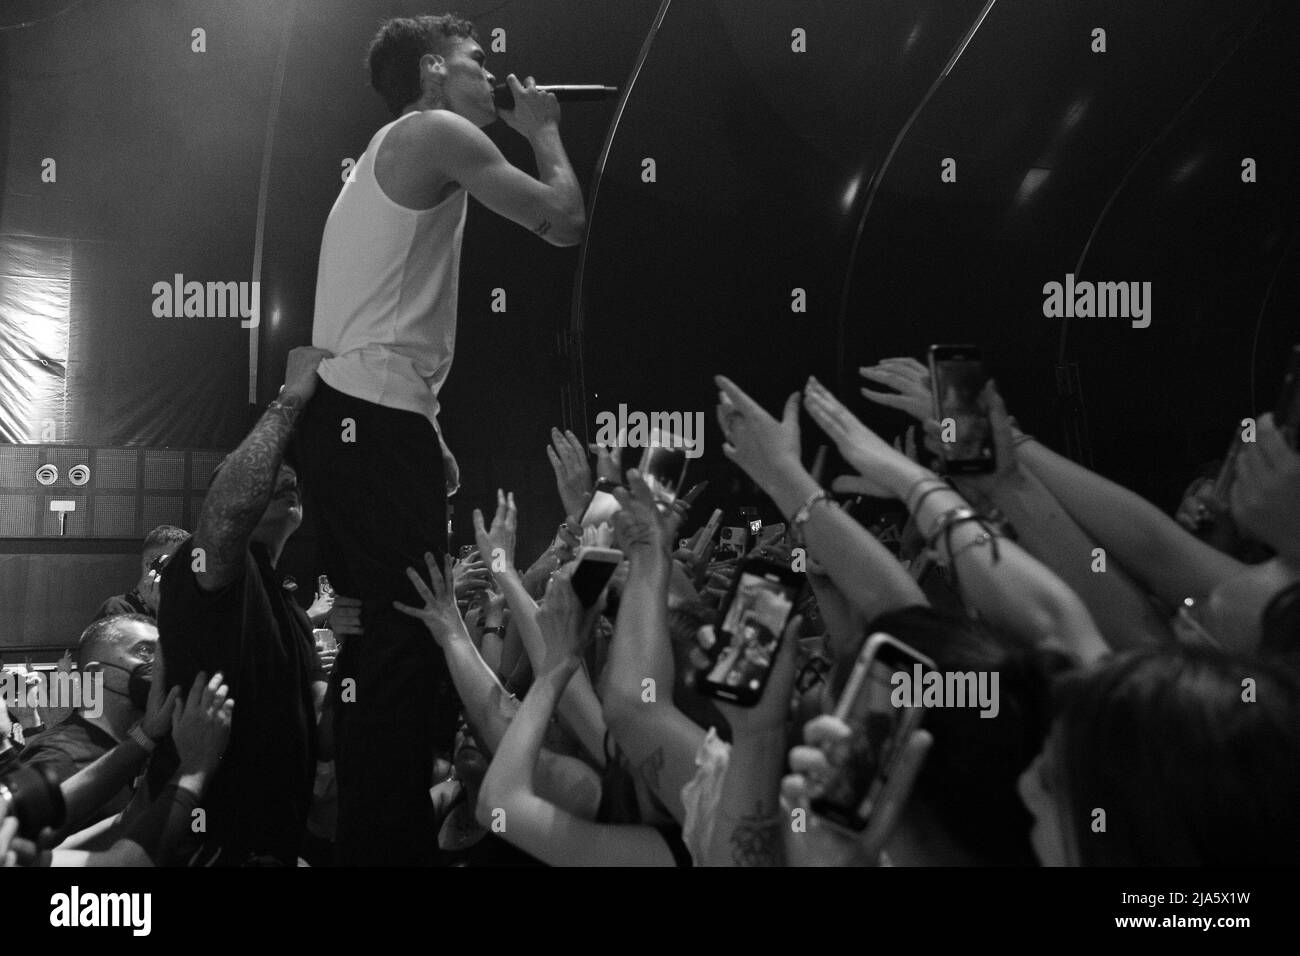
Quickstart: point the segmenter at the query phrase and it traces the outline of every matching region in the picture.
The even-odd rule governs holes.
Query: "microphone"
[[[601,85],[538,85],[538,89],[554,94],[560,102],[585,102],[605,99],[617,95],[619,91],[617,87]],[[494,87],[493,94],[494,101],[498,109],[513,110],[515,105],[513,92],[508,83],[501,83]]]

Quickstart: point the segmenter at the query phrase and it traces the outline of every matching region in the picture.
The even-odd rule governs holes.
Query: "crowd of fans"
[[[613,449],[588,449],[573,434],[554,431],[549,456],[566,519],[548,548],[531,563],[517,556],[515,498],[500,491],[490,522],[475,512],[476,548],[460,557],[429,555],[408,573],[416,599],[395,608],[423,623],[455,690],[425,674],[390,675],[392,680],[426,679],[449,721],[429,784],[428,828],[442,865],[870,866],[875,865],[1288,865],[1300,858],[1300,462],[1295,437],[1264,414],[1236,457],[1227,501],[1197,481],[1176,518],[1020,431],[991,382],[983,394],[997,455],[994,472],[947,475],[927,367],[906,357],[863,368],[865,398],[916,418],[906,442],[887,443],[813,378],[774,415],[727,378],[717,378],[723,451],[787,519],[752,541],[749,556],[719,553],[716,524],[691,513],[692,493],[668,503]],[[5,865],[332,865],[336,816],[365,809],[337,805],[331,758],[335,734],[366,731],[345,721],[355,688],[344,675],[350,646],[384,637],[367,629],[366,595],[317,595],[309,616],[276,577],[275,563],[302,516],[293,464],[277,461],[274,484],[248,492],[262,516],[247,539],[217,549],[220,505],[209,501],[196,534],[161,527],[146,540],[139,584],[107,602],[78,645],[77,672],[103,675],[105,707],[92,718],[79,710],[20,746],[0,705],[0,794],[26,787],[28,802],[0,800],[0,860]],[[846,739],[864,731],[836,710],[867,638],[883,632],[927,658],[938,672],[996,675],[997,708],[934,706],[873,765],[881,780],[863,830],[829,821],[818,809]],[[805,583],[757,702],[748,707],[699,693],[701,651],[717,639],[718,615],[743,561],[756,557],[797,570]],[[606,528],[624,559],[592,607],[572,587],[575,551],[601,534],[581,521],[600,478],[620,504]],[[802,460],[801,409],[856,473],[830,481]],[[65,812],[41,829],[22,819],[33,788],[57,785]],[[865,520],[849,505],[865,496],[906,508],[905,526]]]

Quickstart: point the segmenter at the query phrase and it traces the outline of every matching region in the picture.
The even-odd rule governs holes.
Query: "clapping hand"
[[[483,515],[480,509],[474,509],[473,518],[476,541],[480,558],[487,561],[491,573],[496,574],[514,569],[516,537],[517,511],[513,493],[507,494],[498,488],[498,500],[497,507],[490,529],[485,528]]]
[[[551,445],[547,446],[547,456],[555,474],[557,487],[566,515],[581,514],[592,491],[593,484],[592,473],[587,457],[587,453],[579,439],[570,431],[562,433],[556,427],[551,430]]]
[[[179,757],[182,774],[210,774],[215,772],[228,744],[235,701],[229,697],[229,689],[223,682],[223,676],[219,671],[209,680],[203,671],[196,676],[186,702],[177,701],[172,718],[172,737]]]

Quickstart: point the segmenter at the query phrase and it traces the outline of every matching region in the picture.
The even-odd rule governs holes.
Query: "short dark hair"
[[[437,16],[427,15],[410,18],[395,18],[384,21],[369,44],[366,60],[372,86],[383,98],[392,114],[396,116],[421,95],[419,63],[424,55],[441,52],[451,42],[466,39],[478,40],[473,24],[452,14]]]
[[[184,541],[191,533],[179,527],[168,525],[159,525],[147,534],[143,541],[142,551],[146,552],[152,549],[166,546]]]
[[[79,638],[77,658],[78,669],[84,670],[88,664],[103,657],[105,649],[110,648],[124,638],[123,625],[133,622],[144,623],[156,627],[156,622],[146,615],[135,613],[114,615],[96,620],[86,627]]]

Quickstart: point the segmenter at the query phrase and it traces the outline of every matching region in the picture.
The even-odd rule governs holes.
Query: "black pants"
[[[437,434],[428,419],[416,413],[387,408],[346,395],[321,383],[299,422],[295,443],[306,507],[319,532],[318,549],[323,567],[337,593],[362,599],[362,636],[345,639],[332,682],[336,768],[339,794],[337,848],[342,865],[430,865],[438,859],[430,790],[435,750],[451,751],[459,705],[443,655],[424,625],[391,607],[394,599],[415,607],[424,606],[404,571],[411,566],[427,579],[424,552],[433,552],[440,568],[447,546],[444,466]]]

